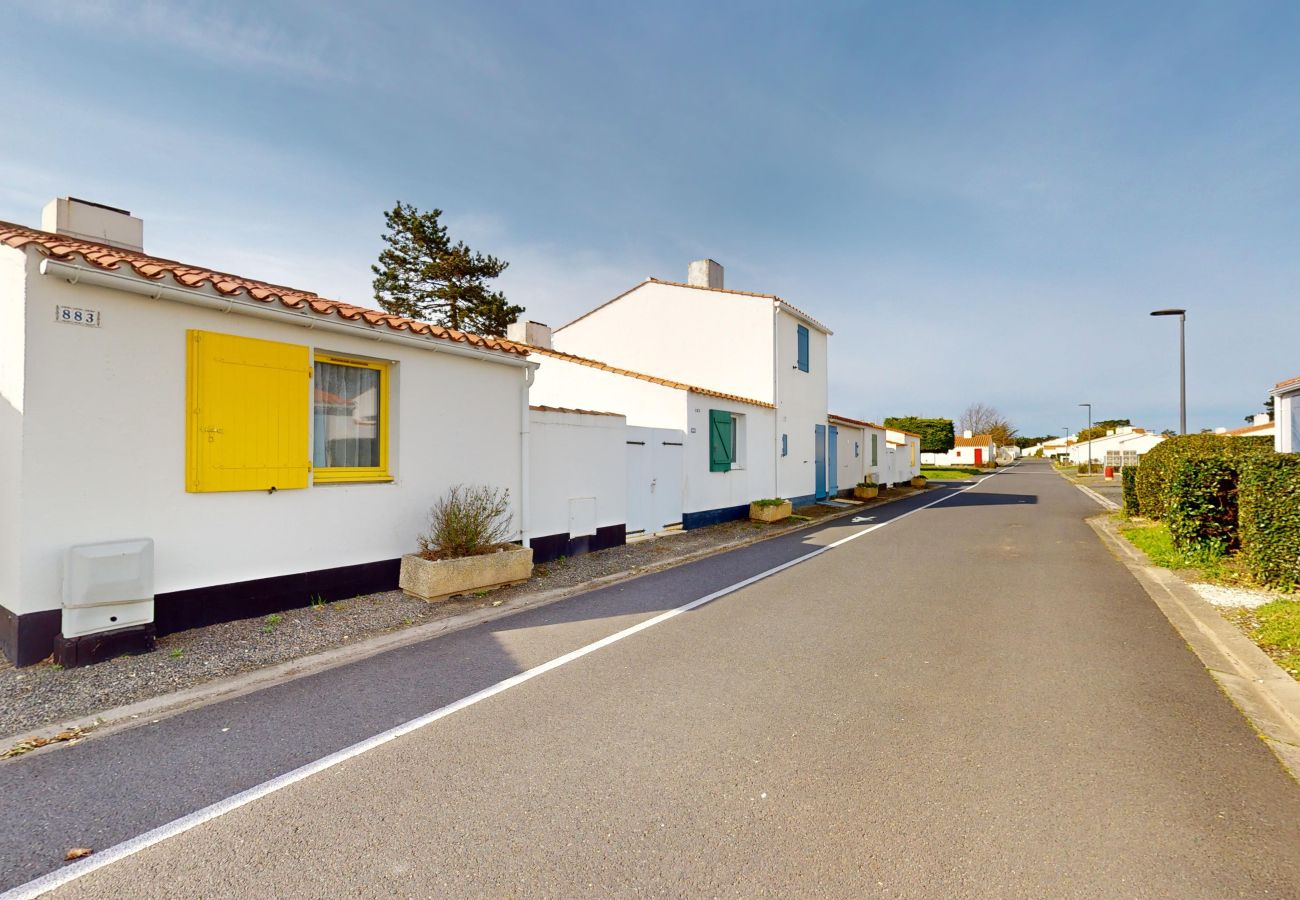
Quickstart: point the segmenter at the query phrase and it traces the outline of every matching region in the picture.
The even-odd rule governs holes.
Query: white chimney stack
[[[1253,418],[1253,425],[1257,426],[1270,424],[1271,420],[1268,413],[1256,413]]]
[[[528,320],[511,323],[507,326],[506,338],[511,341],[542,349],[552,349],[551,328],[545,324]]]
[[[970,430],[963,430],[963,437],[966,439],[971,439],[973,436],[973,432]]]
[[[41,228],[46,231],[136,251],[143,251],[143,222],[128,211],[70,197],[62,197],[49,202],[42,211]]]
[[[723,276],[723,267],[718,263],[710,259],[703,259],[690,262],[688,269],[688,284],[699,287],[722,289],[724,285]]]

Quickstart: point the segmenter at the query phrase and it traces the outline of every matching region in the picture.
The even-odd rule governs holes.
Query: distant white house
[[[1090,459],[1100,465],[1106,465],[1108,458],[1116,465],[1121,464],[1115,460],[1130,460],[1139,459],[1152,448],[1165,440],[1163,435],[1152,433],[1141,428],[1124,426],[1108,430],[1106,434],[1091,440],[1077,440],[1068,447],[1068,456],[1071,462],[1077,465],[1086,462]]]
[[[143,251],[143,222],[125,211],[63,197],[45,208],[41,229],[0,222],[0,647],[11,660],[25,665],[47,657],[56,646],[77,658],[171,631],[308,604],[314,595],[330,599],[396,588],[400,556],[415,549],[433,501],[458,482],[508,489],[511,537],[523,541],[529,532],[529,373],[536,367],[522,347],[335,301],[303,291],[153,256]],[[138,595],[112,605],[83,606],[64,595],[64,561],[72,546],[128,541],[146,578]]]
[[[894,431],[868,421],[832,414],[828,418],[828,425],[837,437],[837,478],[835,486],[839,494],[848,494],[856,484],[865,480],[877,484],[889,484],[895,480],[889,448],[898,444],[889,444],[891,431],[898,443],[904,443],[909,432]]]
[[[742,406],[752,410],[756,402],[774,410],[772,430],[750,430],[758,441],[744,465],[772,471],[775,483],[745,498],[731,493],[718,515],[740,515],[741,504],[762,495],[790,498],[798,504],[829,496],[839,465],[827,417],[829,328],[778,296],[725,288],[723,267],[711,259],[691,262],[686,283],[650,278],[552,332],[552,350],[679,384],[696,386],[725,395],[746,398]],[[641,418],[635,409],[616,408],[634,422]],[[563,405],[589,405],[556,398]]]
[[[980,466],[992,465],[996,458],[997,452],[996,444],[990,434],[974,434],[968,429],[955,438],[953,450],[948,451],[945,465]]]
[[[1271,391],[1274,401],[1275,439],[1275,449],[1279,452],[1289,453],[1300,452],[1300,376],[1280,382]]]
[[[1276,424],[1267,413],[1259,413],[1254,415],[1251,424],[1243,427],[1234,429],[1216,428],[1215,433],[1233,436],[1263,437],[1274,438],[1277,432]]]

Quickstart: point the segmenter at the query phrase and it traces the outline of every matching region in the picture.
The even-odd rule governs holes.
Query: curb
[[[1103,515],[1086,520],[1112,552],[1132,573],[1222,689],[1273,752],[1290,776],[1300,784],[1300,685],[1256,645],[1173,572],[1151,565],[1147,557],[1120,535],[1113,520]]]
[[[921,493],[925,489],[912,489],[909,493],[870,502],[771,534],[761,535],[695,551],[673,559],[592,579],[580,585],[555,589],[513,599],[496,608],[487,607],[461,613],[438,621],[369,637],[360,641],[242,673],[220,677],[192,687],[27,730],[0,739],[0,752],[31,737],[48,738],[73,727],[86,729],[76,742],[80,743],[167,718],[183,712],[244,695],[279,684],[356,662],[386,652],[548,605],[618,583],[630,581],[668,569],[819,526]],[[73,742],[52,742],[44,747],[0,761],[1,766],[55,750]]]

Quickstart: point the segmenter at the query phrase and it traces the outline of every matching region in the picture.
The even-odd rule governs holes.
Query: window
[[[809,331],[807,327],[803,325],[797,325],[797,367],[800,371],[809,372]]]
[[[388,367],[382,363],[318,353],[315,358],[312,413],[314,481],[318,483],[392,480],[387,468],[388,397]]]
[[[709,430],[710,434],[709,451],[710,472],[723,472],[743,467],[742,449],[745,443],[744,416],[723,410],[709,410]]]
[[[308,347],[194,330],[187,332],[186,491],[207,492],[298,489],[307,487],[310,464],[308,456],[308,406],[311,360]]]
[[[871,439],[871,466],[878,466],[878,434],[872,434]]]
[[[854,443],[854,457],[857,458],[860,456],[860,444],[857,440]]]
[[[784,457],[788,456],[788,434],[784,433],[781,436],[781,456]]]

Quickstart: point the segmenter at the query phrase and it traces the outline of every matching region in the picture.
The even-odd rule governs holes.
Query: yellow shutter
[[[188,332],[186,489],[190,492],[208,492],[306,488],[309,470],[309,423],[311,359],[308,347],[193,330]]]

